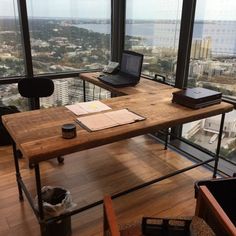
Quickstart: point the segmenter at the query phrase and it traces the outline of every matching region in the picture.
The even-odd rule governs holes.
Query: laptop
[[[122,56],[120,70],[117,74],[113,75],[107,75],[99,76],[99,80],[107,84],[111,85],[115,87],[120,87],[131,86],[135,85],[139,82],[142,68],[143,59],[143,55],[135,52],[129,51],[123,51]]]

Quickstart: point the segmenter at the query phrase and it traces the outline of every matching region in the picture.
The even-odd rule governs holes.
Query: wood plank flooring
[[[80,207],[103,198],[104,194],[112,194],[117,193],[131,187],[161,176],[177,169],[192,165],[191,161],[169,150],[164,150],[162,145],[158,143],[149,136],[140,136],[135,138],[72,154],[66,157],[64,165],[58,165],[56,159],[41,163],[42,185],[62,186],[70,190],[74,201]],[[202,166],[192,170],[114,200],[113,203],[120,224],[127,224],[131,222],[139,220],[143,216],[177,217],[180,216],[193,216],[195,207],[194,190],[194,181],[201,179],[210,178],[213,174]],[[39,236],[40,232],[38,224],[34,215],[26,200],[22,203],[18,201],[18,193],[16,185],[11,147],[0,147],[0,235],[9,236]],[[99,206],[72,217],[72,235],[90,236],[95,235],[102,235],[102,206]],[[33,197],[35,195],[34,171],[28,168],[28,164],[25,159],[21,159],[20,163],[22,175]]]

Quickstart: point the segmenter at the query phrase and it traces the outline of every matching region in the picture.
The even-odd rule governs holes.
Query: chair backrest
[[[104,229],[103,236],[120,236],[119,228],[117,222],[114,210],[113,211],[112,201],[110,196],[105,196],[104,199],[104,204],[103,208],[104,214],[104,220],[103,225]]]
[[[2,115],[10,114],[19,112],[20,111],[16,108],[18,107],[12,106],[0,106],[0,146],[8,145],[12,144],[12,140],[8,132],[4,126],[2,122]]]
[[[116,217],[115,212],[112,205],[112,201],[110,196],[105,196],[104,199],[103,203],[104,203],[103,207],[104,215],[103,228],[104,228],[103,232],[103,236],[142,236],[141,222],[138,222],[132,223],[129,225],[127,225],[124,227],[119,228]]]
[[[34,79],[36,78],[30,79],[23,78],[25,79],[21,79],[18,83],[18,90],[21,96],[23,97],[30,98],[34,98],[47,97],[52,95],[54,91],[54,84],[52,80],[47,78],[40,78]]]

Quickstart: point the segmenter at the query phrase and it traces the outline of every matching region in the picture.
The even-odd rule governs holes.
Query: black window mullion
[[[176,76],[175,87],[179,88],[183,88],[187,86],[188,75],[189,67],[189,63],[191,51],[192,38],[193,32],[194,20],[196,5],[196,0],[183,0],[181,23],[179,42],[178,52],[177,65]]]
[[[196,5],[196,0],[183,0],[182,13],[181,20],[181,24],[179,40],[178,54],[177,61],[176,78],[175,83],[175,87],[179,88],[183,88],[187,87],[188,75],[189,67],[189,63],[191,51],[192,38],[193,32],[194,21]],[[182,133],[182,125],[181,125],[171,129],[171,133],[175,135],[174,136],[173,140],[176,137],[181,137]]]
[[[111,60],[120,62],[122,51],[124,50],[125,30],[126,7],[126,1],[122,0],[112,0],[112,7],[111,26]]]
[[[18,6],[19,16],[20,26],[22,34],[22,40],[24,59],[25,65],[26,77],[30,79],[33,79],[33,67],[31,50],[30,35],[29,31],[28,16],[27,11],[26,0],[18,0]],[[36,99],[29,99],[30,106],[30,110],[31,109],[39,108],[39,98],[34,98]]]
[[[27,10],[26,5],[26,1],[24,0],[18,0],[19,18],[22,35],[22,41],[25,63],[26,76],[30,78],[34,77],[33,76],[33,70],[32,59],[30,42],[30,38],[28,22]]]

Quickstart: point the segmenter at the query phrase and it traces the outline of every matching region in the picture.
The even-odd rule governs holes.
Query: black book
[[[216,104],[221,102],[222,93],[216,91],[198,87],[196,88],[189,88],[176,92],[173,93],[173,98],[172,102],[186,106],[192,108],[198,108],[205,107],[207,106]]]

